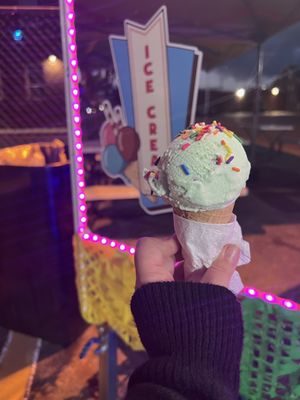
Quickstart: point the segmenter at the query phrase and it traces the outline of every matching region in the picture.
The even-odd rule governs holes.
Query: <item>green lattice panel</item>
[[[243,400],[300,400],[300,312],[287,310],[277,305],[269,304],[259,300],[247,299],[242,302],[245,332],[244,343],[244,348],[241,365],[241,383],[240,392]]]

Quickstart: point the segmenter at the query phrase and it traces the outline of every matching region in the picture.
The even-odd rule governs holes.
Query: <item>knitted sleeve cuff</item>
[[[170,355],[174,353],[183,352],[184,358],[196,363],[199,359],[199,352],[201,352],[201,364],[210,367],[215,362],[220,365],[239,362],[242,345],[243,330],[240,304],[229,290],[220,286],[190,282],[162,282],[147,284],[138,289],[133,296],[131,304],[132,312],[134,316],[142,343],[150,356]]]

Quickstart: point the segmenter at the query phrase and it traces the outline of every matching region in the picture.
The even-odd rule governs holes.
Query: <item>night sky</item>
[[[288,66],[294,65],[300,69],[300,23],[298,23],[268,39],[263,45],[264,57],[263,79],[262,84],[268,86],[273,82],[281,71]],[[241,56],[231,60],[222,66],[214,69],[208,73],[202,71],[200,79],[200,87],[205,87],[216,88],[226,90],[235,90],[240,87],[253,87],[255,83],[256,59],[256,50],[253,50]]]

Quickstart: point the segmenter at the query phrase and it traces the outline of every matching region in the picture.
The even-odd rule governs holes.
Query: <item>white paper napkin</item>
[[[186,277],[195,270],[204,267],[209,268],[220,253],[224,245],[229,244],[235,244],[241,249],[241,253],[238,265],[243,265],[250,262],[250,250],[249,243],[243,240],[241,228],[235,215],[232,222],[227,224],[212,224],[199,222],[186,219],[173,213],[174,219],[174,227],[176,235],[182,247],[182,253],[184,260],[184,272]],[[243,288],[243,284],[237,271],[236,270],[230,282],[229,288],[234,294],[238,294]]]

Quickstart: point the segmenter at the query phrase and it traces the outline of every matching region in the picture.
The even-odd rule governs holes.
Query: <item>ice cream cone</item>
[[[139,189],[139,183],[138,166],[138,162],[136,161],[132,161],[134,162],[130,162],[128,166],[125,168],[124,173],[124,174],[130,182],[135,188]]]
[[[233,216],[233,210],[235,203],[233,203],[224,208],[200,212],[195,212],[187,211],[176,208],[173,209],[173,212],[177,215],[187,219],[199,222],[214,224],[224,224],[232,222]]]

